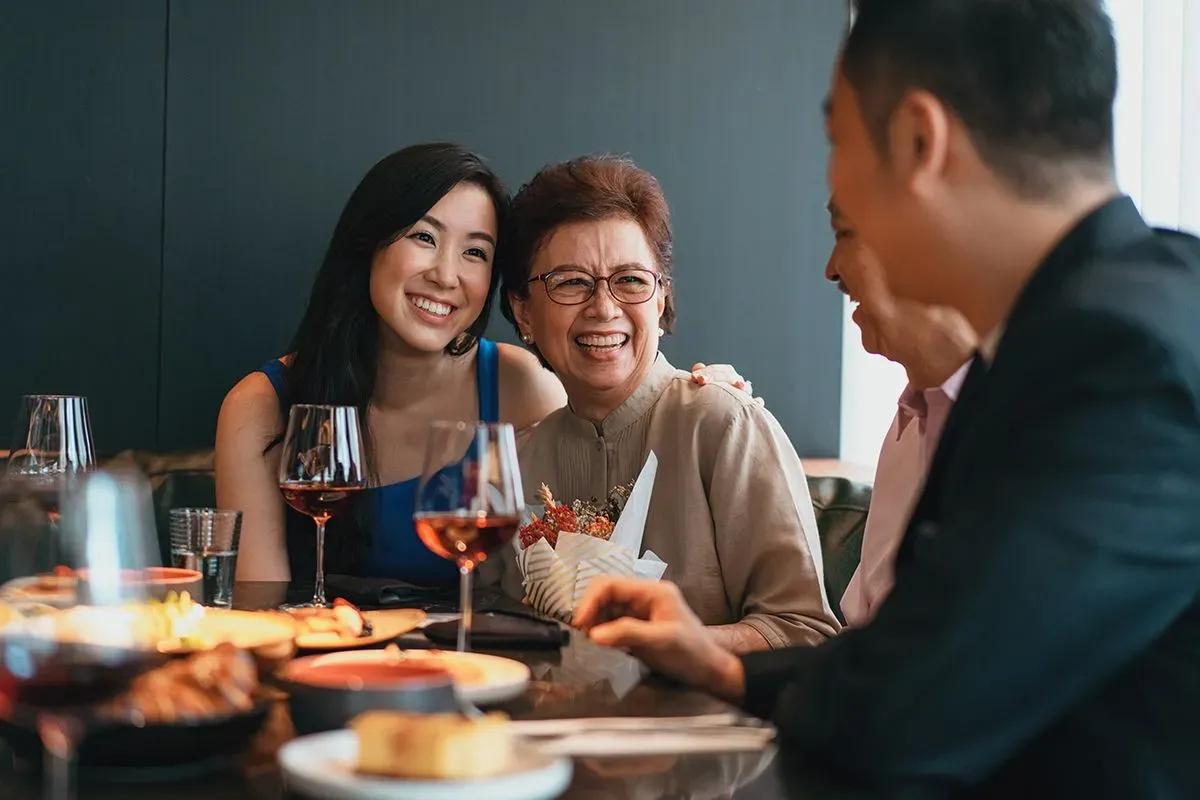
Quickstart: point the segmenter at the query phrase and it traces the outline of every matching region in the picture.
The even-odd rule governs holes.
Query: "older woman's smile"
[[[630,341],[630,335],[623,333],[590,333],[577,336],[574,341],[586,352],[593,353],[605,353],[614,352],[625,346]]]

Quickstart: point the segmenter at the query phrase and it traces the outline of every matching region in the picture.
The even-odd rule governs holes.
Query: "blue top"
[[[431,552],[418,538],[413,520],[417,487],[420,479],[419,475],[404,481],[367,489],[364,500],[372,538],[366,564],[359,564],[354,571],[358,576],[395,578],[414,583],[448,583],[458,580],[458,569],[455,563]],[[477,387],[480,422],[498,422],[498,350],[495,342],[481,338],[478,345],[477,360]],[[286,414],[286,372],[284,364],[277,359],[272,359],[260,368],[270,381]]]

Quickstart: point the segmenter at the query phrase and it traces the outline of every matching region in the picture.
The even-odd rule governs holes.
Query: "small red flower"
[[[523,549],[533,545],[537,541],[544,538],[552,547],[556,545],[558,535],[557,531],[540,519],[535,519],[520,529],[520,541]]]
[[[578,522],[574,513],[570,507],[566,505],[557,505],[546,510],[545,519],[558,532],[578,532]]]
[[[614,523],[606,517],[597,517],[588,527],[584,532],[588,535],[607,540],[610,538],[615,528]]]

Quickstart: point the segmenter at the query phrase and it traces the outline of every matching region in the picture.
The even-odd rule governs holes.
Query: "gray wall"
[[[147,135],[130,143],[110,131],[114,111],[77,100],[90,88],[78,75],[61,73],[61,58],[27,43],[30,28],[55,45],[66,35],[40,2],[24,0],[0,10],[0,76],[24,87],[28,118],[0,134],[28,172],[25,183],[0,184],[0,221],[19,258],[0,250],[1,290],[24,300],[46,290],[48,269],[58,282],[92,276],[71,294],[125,321],[103,330],[70,321],[61,337],[28,349],[16,369],[0,368],[0,417],[35,379],[91,393],[100,448],[155,445],[162,449],[210,445],[220,398],[237,379],[286,347],[341,206],[364,171],[380,157],[409,143],[434,139],[457,140],[487,156],[514,189],[546,162],[598,151],[624,151],[661,179],[675,214],[678,327],[664,349],[680,367],[697,360],[732,362],[755,383],[804,455],[833,455],[837,449],[842,302],[820,276],[830,242],[824,217],[826,152],[819,111],[846,11],[828,0],[588,0],[329,2],[325,0],[184,0],[107,4],[84,44],[128,73],[142,63],[102,33],[147,17],[136,50],[145,51],[145,76],[114,75],[104,88],[127,99],[114,116]],[[41,167],[79,149],[101,164],[84,197],[47,196]],[[81,202],[92,220],[121,243],[79,264],[77,226],[58,227],[55,218]],[[63,113],[98,118],[81,127],[51,131],[58,118],[38,105],[53,91]],[[144,226],[111,206],[132,204],[134,179],[150,198]],[[47,315],[26,305],[21,325],[0,317],[0,335],[6,340]],[[123,147],[144,158],[136,170],[107,154]],[[88,366],[77,366],[68,343],[86,338]],[[512,342],[512,333],[498,314],[491,333]],[[99,4],[78,0],[64,6],[91,10]],[[135,391],[141,405],[119,403]],[[32,230],[26,217],[49,220]]]
[[[158,0],[98,4],[81,0],[22,0],[0,4],[0,450],[8,448],[21,393],[78,393],[88,395],[99,447],[155,445],[158,407],[159,315],[166,5]]]

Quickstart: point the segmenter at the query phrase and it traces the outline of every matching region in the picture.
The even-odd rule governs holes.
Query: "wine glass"
[[[516,451],[514,430],[510,424],[439,422],[433,423],[427,446],[414,519],[419,539],[434,553],[457,563],[460,574],[460,604],[462,616],[458,632],[457,648],[460,653],[467,651],[472,622],[472,571],[490,555],[514,537],[524,510],[524,496]]]
[[[156,565],[158,549],[149,486],[144,476],[135,472],[101,471],[87,476],[64,492],[61,523],[51,527],[58,541],[58,553],[73,567],[72,580],[56,599],[59,611],[20,617],[0,629],[0,705],[9,705],[12,721],[36,728],[44,747],[45,798],[64,800],[73,796],[72,777],[75,748],[97,705],[124,692],[138,675],[167,659],[157,651],[152,618],[137,609],[146,598],[145,568]],[[10,513],[29,485],[7,479],[3,488],[6,514],[0,515],[0,557],[29,576],[40,575],[48,564],[28,558],[30,551],[17,545],[30,516]],[[10,563],[25,557],[24,564]]]
[[[9,476],[24,482],[29,496],[40,500],[51,524],[58,523],[62,491],[70,481],[95,468],[95,456],[86,397],[67,395],[26,395],[22,399],[6,471]]]
[[[313,518],[316,524],[316,573],[313,599],[307,603],[285,606],[285,608],[329,608],[325,595],[324,570],[324,541],[326,524],[332,516],[352,507],[351,500],[367,487],[366,459],[357,408],[352,406],[298,404],[291,407],[279,471],[280,488],[286,502],[293,508]]]

